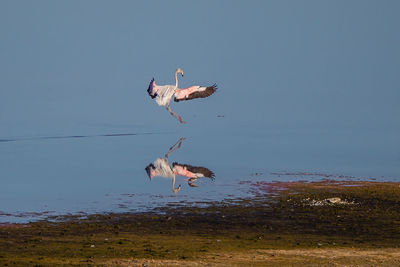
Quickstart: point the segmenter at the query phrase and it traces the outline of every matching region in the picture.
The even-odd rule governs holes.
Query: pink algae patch
[[[28,225],[26,224],[9,223],[8,223],[0,223],[0,228],[19,228],[28,227]]]

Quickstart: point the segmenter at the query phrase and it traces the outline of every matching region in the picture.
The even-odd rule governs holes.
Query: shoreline
[[[89,215],[84,219],[66,216],[61,221],[41,221],[24,224],[0,224],[0,264],[10,266],[20,266],[24,265],[59,266],[65,265],[128,266],[148,262],[149,266],[160,264],[187,266],[209,262],[218,265],[241,263],[246,264],[255,262],[262,266],[268,261],[273,267],[273,263],[323,265],[337,264],[356,265],[358,260],[363,265],[373,264],[386,265],[399,265],[400,251],[400,183],[388,182],[333,181],[326,180],[317,182],[282,182],[257,184],[259,193],[255,198],[213,203],[207,207],[170,207],[158,209],[161,213],[156,212],[101,214]]]

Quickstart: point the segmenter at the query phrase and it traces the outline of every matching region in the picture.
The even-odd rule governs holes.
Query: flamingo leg
[[[184,122],[180,116],[172,111],[169,105],[168,103],[166,108],[172,116],[174,116],[180,123],[184,124],[187,122]]]
[[[170,147],[169,151],[165,154],[165,156],[168,160],[168,156],[173,152],[180,148],[183,140],[185,140],[185,138],[183,137],[181,138],[171,147]]]

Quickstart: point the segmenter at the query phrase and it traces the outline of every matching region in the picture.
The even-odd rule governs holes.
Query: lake
[[[168,205],[205,205],[209,202],[255,196],[254,185],[259,182],[335,179],[354,180],[400,181],[400,149],[396,131],[365,129],[332,129],[275,125],[258,125],[254,123],[236,123],[234,119],[221,115],[205,121],[201,117],[189,116],[187,125],[179,125],[173,118],[165,116],[171,125],[158,130],[150,123],[141,125],[116,123],[67,125],[42,125],[42,127],[10,126],[6,135],[0,137],[0,222],[26,222],[59,215],[76,214],[81,215],[110,212],[130,212],[147,211]],[[210,170],[216,177],[200,177],[196,179],[177,173],[174,186],[171,179],[154,174],[151,180],[145,169],[159,158],[172,168],[182,167],[191,170]],[[167,160],[164,155],[181,139],[180,147],[170,153]],[[179,192],[173,192],[180,186]]]

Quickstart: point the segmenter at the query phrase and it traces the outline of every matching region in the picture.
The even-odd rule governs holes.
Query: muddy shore
[[[400,265],[400,184],[387,182],[336,181],[326,180],[318,182],[260,183],[253,185],[257,193],[253,199],[240,199],[212,203],[207,207],[167,207],[153,212],[129,214],[103,214],[91,215],[84,219],[70,216],[25,224],[0,224],[0,266],[140,266],[144,264],[148,266],[201,266],[209,264],[216,266],[236,265],[273,266],[302,264],[324,266],[340,265],[355,266],[373,265],[388,266]]]

